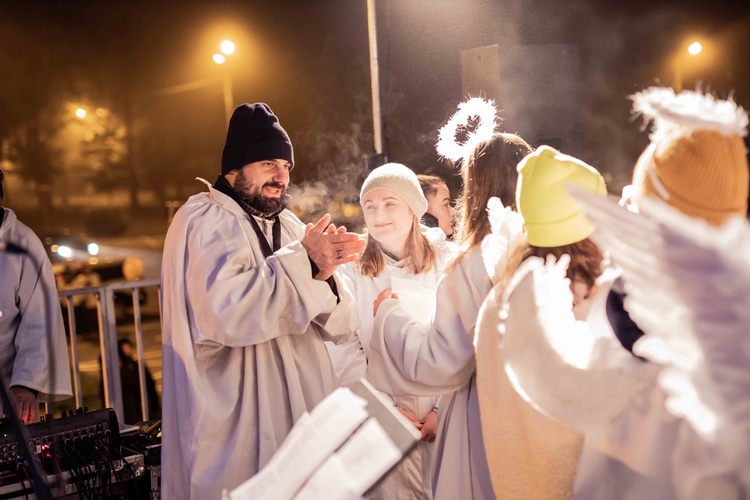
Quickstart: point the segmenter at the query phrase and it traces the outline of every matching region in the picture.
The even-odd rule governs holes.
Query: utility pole
[[[377,44],[377,30],[375,0],[367,0],[368,31],[369,43],[369,53],[371,77],[372,106],[373,120],[373,136],[375,153],[380,156],[384,156],[383,145],[382,122],[380,100],[379,70]]]

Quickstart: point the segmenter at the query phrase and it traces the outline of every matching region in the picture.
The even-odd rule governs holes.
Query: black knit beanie
[[[235,109],[229,123],[227,136],[222,155],[221,173],[225,174],[250,163],[266,160],[279,159],[287,160],[294,166],[293,148],[289,137],[268,105],[263,102],[253,104],[242,104]]]

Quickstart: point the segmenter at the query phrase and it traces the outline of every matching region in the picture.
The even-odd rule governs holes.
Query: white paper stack
[[[350,389],[340,387],[315,407],[312,412],[300,418],[270,462],[257,474],[223,497],[229,500],[281,500],[292,499],[301,500],[323,498],[338,500],[358,499],[407,454],[418,442],[420,435],[407,420],[393,410],[389,402],[384,402],[366,381],[360,380]]]

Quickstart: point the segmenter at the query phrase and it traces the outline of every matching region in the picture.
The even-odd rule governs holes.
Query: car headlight
[[[65,259],[72,257],[73,252],[71,248],[67,246],[63,245],[59,245],[57,249],[57,253],[60,257],[67,258]]]
[[[94,243],[89,243],[87,246],[87,250],[90,255],[95,256],[99,254],[99,248],[98,244]]]

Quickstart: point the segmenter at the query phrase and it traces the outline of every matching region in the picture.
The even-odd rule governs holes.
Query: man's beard
[[[256,189],[255,185],[246,178],[242,170],[240,169],[235,181],[234,190],[241,200],[265,215],[275,215],[285,208],[283,204],[286,192],[286,186],[280,183],[269,181],[259,188],[261,189]],[[276,188],[281,190],[279,197],[267,197],[262,195],[262,190],[266,187]]]

